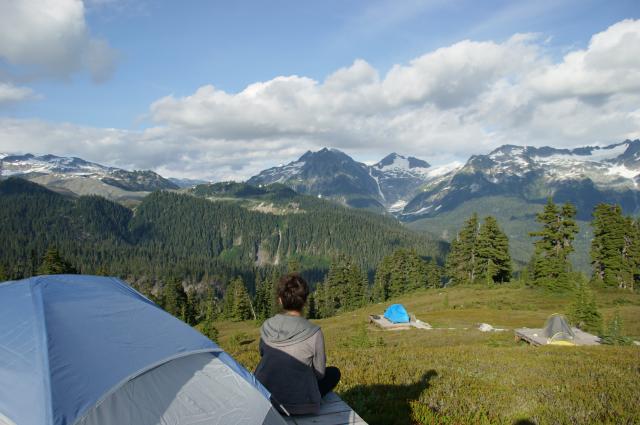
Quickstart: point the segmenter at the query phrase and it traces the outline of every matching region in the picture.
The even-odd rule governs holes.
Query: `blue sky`
[[[13,91],[4,103],[0,92],[0,151],[12,151],[25,146],[61,154],[87,156],[122,166],[147,167],[185,176],[216,178],[243,178],[263,166],[293,159],[298,153],[324,145],[336,146],[363,160],[372,160],[400,145],[406,153],[429,157],[430,162],[444,162],[483,151],[511,138],[529,144],[551,143],[567,145],[612,142],[637,132],[632,98],[608,102],[617,95],[635,93],[636,85],[620,87],[620,93],[607,92],[605,109],[624,112],[628,115],[600,125],[595,133],[599,139],[544,132],[530,127],[495,131],[502,125],[478,121],[470,131],[442,131],[441,122],[461,122],[482,107],[470,104],[489,89],[470,87],[448,96],[463,98],[459,101],[439,100],[437,87],[405,104],[403,100],[389,100],[386,107],[365,113],[379,116],[379,121],[352,121],[362,132],[332,123],[342,116],[326,116],[319,123],[308,117],[316,111],[307,104],[318,94],[310,91],[307,98],[295,99],[295,104],[305,103],[308,116],[273,115],[274,128],[261,120],[261,110],[255,119],[244,117],[238,102],[249,102],[248,107],[263,105],[274,97],[232,98],[253,83],[273,81],[279,77],[296,76],[314,81],[319,86],[337,70],[350,68],[358,58],[366,64],[365,79],[373,69],[381,82],[397,67],[410,68],[413,61],[432,53],[420,75],[441,71],[437,61],[447,64],[476,49],[492,48],[479,43],[463,50],[460,41],[487,42],[504,47],[498,55],[510,72],[496,76],[499,63],[475,79],[491,78],[491,87],[516,80],[541,81],[542,76],[524,76],[527,67],[568,67],[563,58],[574,51],[589,53],[591,37],[622,21],[640,19],[639,1],[334,1],[312,2],[286,1],[256,2],[88,0],[78,7],[78,0],[21,0],[21,9],[0,0],[0,13],[6,7],[5,19],[24,19],[24,35],[32,44],[0,38],[0,82]],[[53,7],[61,14],[63,2],[70,13],[60,18],[66,27],[82,24],[84,29],[68,36],[69,48],[55,45],[60,29],[39,28],[36,14],[44,7]],[[536,109],[544,99],[546,109],[560,106],[549,104],[548,81],[553,77],[554,90],[566,97],[565,108],[575,108],[568,99],[581,99],[582,94],[558,86],[562,77],[545,75],[544,96],[535,95]],[[48,132],[84,134],[82,141],[60,143],[60,139],[33,141],[28,140]],[[266,110],[267,115],[297,92],[307,93],[307,86],[278,92],[278,105]],[[484,65],[481,57],[451,70],[453,82],[458,74]],[[455,149],[435,150],[447,138],[470,138]],[[519,49],[531,61],[514,65],[508,53]],[[44,61],[34,57],[38,51],[55,52],[63,52]],[[408,117],[405,109],[420,102],[420,116]],[[225,117],[226,121],[205,122],[207,113]],[[198,100],[191,99],[202,87],[214,86]],[[623,133],[606,132],[626,119]],[[414,73],[403,72],[407,85],[416,84]],[[619,40],[637,48],[637,39],[619,36]],[[140,158],[134,158],[125,146],[137,145]],[[403,122],[399,127],[381,126],[383,120]],[[422,129],[410,119],[434,122]],[[639,72],[634,63],[626,63],[626,72]],[[155,151],[145,159],[144,151],[153,142]],[[513,38],[517,34],[529,34],[524,42]],[[221,103],[230,102],[230,109],[217,110]],[[374,148],[368,148],[366,140],[374,138]],[[352,86],[344,86],[345,93],[354,94]],[[534,123],[537,116],[533,111],[527,119]],[[190,145],[183,151],[176,147],[181,143]],[[623,30],[635,34],[635,25]],[[396,136],[411,127],[411,134]],[[504,111],[511,119],[517,111]],[[447,48],[446,54],[433,54]],[[42,38],[42,46],[33,45]]]

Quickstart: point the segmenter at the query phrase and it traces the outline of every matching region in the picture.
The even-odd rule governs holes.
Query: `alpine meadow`
[[[0,0],[0,425],[223,425],[640,424],[640,8],[637,0],[593,1],[391,1],[263,2],[244,0],[235,3],[108,0]]]

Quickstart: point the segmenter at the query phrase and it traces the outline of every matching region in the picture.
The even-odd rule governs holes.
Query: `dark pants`
[[[334,389],[337,385],[340,379],[341,375],[340,370],[336,367],[329,366],[331,367],[326,367],[324,376],[322,379],[318,379],[318,384],[321,395],[323,397]]]

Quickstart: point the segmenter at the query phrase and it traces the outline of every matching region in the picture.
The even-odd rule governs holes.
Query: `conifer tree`
[[[358,265],[351,263],[348,266],[348,294],[346,299],[344,302],[346,309],[356,309],[363,306],[367,302],[368,282],[366,277]]]
[[[180,310],[180,319],[184,322],[192,326],[196,324],[196,298],[195,294],[192,290],[191,292],[186,293],[186,301],[181,305]]]
[[[215,309],[215,300],[213,295],[213,291],[210,291],[209,295],[206,301],[205,314],[203,322],[202,320],[201,329],[202,333],[208,338],[215,342],[218,338],[219,333],[214,323],[216,318]]]
[[[254,305],[256,315],[258,320],[264,320],[272,316],[273,302],[272,303],[273,293],[272,279],[266,278],[260,280],[258,277],[258,282],[256,286],[256,291]]]
[[[466,223],[451,244],[451,248],[446,261],[446,274],[451,279],[453,284],[472,283],[478,278],[478,270],[477,241],[479,233],[478,217],[475,212]]]
[[[433,288],[441,286],[442,274],[442,269],[436,262],[432,257],[427,264],[426,270],[427,276],[427,287],[431,287]]]
[[[181,281],[175,277],[170,277],[165,281],[162,292],[162,305],[163,309],[174,316],[185,320],[187,315],[187,306],[188,300]]]
[[[640,241],[637,224],[630,218],[623,216],[621,207],[617,205],[599,204],[594,208],[592,225],[594,230],[594,235],[591,247],[591,254],[593,270],[593,278],[595,283],[608,287],[614,287],[626,289],[633,289],[637,278],[639,261]]]
[[[222,316],[226,319],[233,319],[234,311],[234,307],[236,303],[235,298],[235,289],[236,281],[234,280],[227,284],[224,293],[222,303]]]
[[[386,256],[388,257],[383,258],[376,270],[373,287],[372,288],[372,302],[381,302],[387,300],[389,297],[388,282],[389,282],[391,270],[390,269],[391,256]]]
[[[599,312],[598,312],[594,294],[588,287],[587,283],[579,279],[578,287],[575,295],[575,299],[570,308],[568,316],[573,325],[587,332],[597,333],[601,332],[602,326],[602,318]]]
[[[62,274],[75,273],[75,270],[71,267],[69,263],[63,259],[56,248],[50,247],[46,252],[44,256],[41,264],[38,270],[38,274],[41,275]]]
[[[233,301],[229,318],[234,321],[242,321],[251,319],[254,315],[253,309],[250,298],[243,281],[242,278],[238,277],[230,285],[230,289],[233,293]]]
[[[9,278],[5,271],[4,267],[1,263],[0,265],[0,282],[3,282],[8,280]]]
[[[532,276],[534,284],[555,291],[562,291],[574,289],[570,275],[571,267],[568,257],[573,250],[573,241],[578,231],[578,227],[575,221],[576,209],[572,204],[566,204],[559,208],[550,197],[542,212],[537,214],[537,221],[543,226],[540,231],[530,233],[530,236],[540,238],[534,243],[535,249]]]
[[[623,321],[620,315],[619,310],[616,310],[612,319],[608,322],[607,327],[604,333],[601,337],[601,343],[609,345],[630,345],[633,343],[632,339],[624,335],[623,326],[624,328]]]
[[[317,318],[324,318],[333,316],[336,312],[335,306],[333,298],[329,294],[327,288],[327,278],[325,281],[317,285],[316,290],[314,294],[314,300],[316,307],[316,312]]]
[[[372,290],[372,299],[377,303],[419,288],[436,287],[440,285],[441,275],[441,268],[432,260],[428,263],[423,260],[415,251],[403,249],[398,249],[392,254],[383,259],[376,270],[376,273]]]
[[[318,318],[318,315],[316,303],[316,292],[314,291],[309,294],[305,308],[306,309],[305,316],[308,318],[313,319]]]
[[[512,271],[511,258],[509,252],[509,245],[508,238],[505,233],[501,230],[496,219],[491,216],[487,216],[480,228],[477,240],[477,254],[478,276],[483,276],[485,282],[492,284],[498,282],[502,283],[510,280]]]

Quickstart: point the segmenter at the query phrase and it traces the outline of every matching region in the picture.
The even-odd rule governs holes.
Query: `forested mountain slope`
[[[212,280],[227,280],[237,274],[252,278],[258,268],[282,267],[290,256],[295,256],[305,267],[326,268],[331,257],[340,254],[348,255],[367,269],[371,269],[386,255],[400,247],[413,248],[423,255],[440,258],[446,246],[430,237],[412,232],[390,218],[342,207],[332,203],[312,199],[314,208],[279,215],[251,210],[236,202],[215,202],[187,194],[155,192],[147,196],[134,211],[97,196],[73,198],[61,195],[36,184],[20,179],[11,178],[0,182],[0,224],[3,230],[0,245],[0,263],[12,277],[28,276],[34,273],[46,248],[55,245],[79,272],[90,273],[101,271],[122,276],[155,278],[170,275],[180,276],[193,281]],[[294,193],[302,206],[306,198]]]

